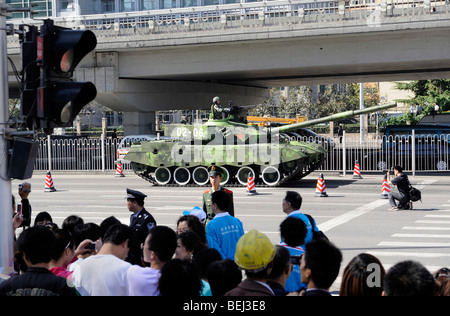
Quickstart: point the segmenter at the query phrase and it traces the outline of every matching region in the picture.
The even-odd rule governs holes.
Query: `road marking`
[[[427,180],[423,181],[419,183],[416,183],[418,184],[414,186],[419,189],[423,189],[423,188],[436,182],[438,180]]]
[[[415,223],[422,224],[450,224],[450,221],[440,220],[416,220]]]
[[[425,217],[432,218],[450,218],[450,215],[425,215]]]
[[[437,253],[417,252],[404,252],[376,251],[368,251],[365,253],[367,253],[371,254],[375,256],[394,257],[401,256],[412,257],[429,258],[433,258],[450,257],[450,253]]]
[[[405,226],[401,229],[406,230],[438,230],[436,231],[443,230],[450,230],[450,227],[435,227],[429,226],[431,227],[417,226]]]
[[[410,238],[450,238],[450,234],[394,234],[390,237]]]
[[[355,218],[365,214],[371,211],[388,203],[388,200],[378,200],[371,203],[362,206],[352,211],[350,211],[328,221],[318,225],[319,229],[325,232],[333,228],[341,225],[346,223]],[[426,180],[419,183],[414,187],[416,187],[421,189],[436,182],[438,180]],[[447,216],[450,217],[450,215]],[[444,216],[446,215],[441,215]]]
[[[333,228],[346,223],[355,218],[365,214],[375,209],[388,203],[388,201],[384,200],[378,200],[371,203],[367,204],[348,212],[334,218],[328,221],[318,225],[319,229],[325,232]]]
[[[450,247],[450,243],[429,242],[396,242],[382,241],[377,246],[401,247],[409,247],[413,248],[428,247]]]

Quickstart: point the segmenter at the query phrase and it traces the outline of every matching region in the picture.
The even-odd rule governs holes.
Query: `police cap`
[[[223,176],[223,172],[222,168],[221,168],[217,166],[212,165],[207,168],[209,175],[209,176],[213,176],[218,175]]]
[[[124,198],[130,199],[134,199],[142,202],[143,200],[144,202],[145,197],[147,197],[148,196],[139,191],[126,188],[127,196]]]

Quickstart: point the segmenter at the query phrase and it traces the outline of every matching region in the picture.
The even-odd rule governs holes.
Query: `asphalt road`
[[[344,257],[341,269],[357,254],[368,252],[378,257],[386,270],[396,263],[403,260],[415,260],[420,262],[432,272],[444,266],[450,267],[450,174],[446,172],[433,175],[410,177],[411,183],[422,191],[423,202],[414,203],[414,210],[408,211],[388,212],[388,200],[381,198],[381,187],[384,175],[378,174],[363,175],[363,179],[353,179],[351,174],[345,177],[339,176],[325,175],[326,191],[329,197],[315,197],[317,174],[309,176],[289,187],[275,188],[257,188],[258,195],[247,196],[245,188],[231,188],[234,193],[235,214],[243,223],[245,230],[256,229],[267,234],[274,243],[279,243],[279,225],[285,216],[281,208],[281,202],[287,190],[296,190],[303,196],[302,211],[313,216],[319,226],[336,246],[340,247]],[[62,174],[55,172],[51,175],[57,192],[44,192],[45,180],[45,173],[35,173],[32,179],[28,180],[32,185],[32,192],[30,196],[34,216],[41,211],[48,211],[59,226],[67,216],[74,214],[81,216],[85,221],[98,223],[112,214],[128,225],[130,214],[126,206],[126,188],[136,189],[148,195],[145,207],[155,218],[158,224],[175,228],[176,222],[184,210],[189,210],[195,206],[202,206],[202,193],[206,188],[155,187],[131,173],[126,173],[124,178],[116,177],[114,173],[98,174]],[[13,192],[17,201],[19,197],[16,190],[19,180],[13,180]],[[338,290],[340,283],[340,276],[331,289]]]

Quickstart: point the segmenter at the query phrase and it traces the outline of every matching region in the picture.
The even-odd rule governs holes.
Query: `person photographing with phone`
[[[32,210],[28,197],[31,191],[31,184],[27,182],[24,182],[18,185],[18,193],[21,198],[21,203],[19,204],[18,202],[17,208],[18,208],[17,212],[21,212],[22,216],[22,220],[21,227],[26,228],[26,227],[30,227],[31,223],[31,216]]]

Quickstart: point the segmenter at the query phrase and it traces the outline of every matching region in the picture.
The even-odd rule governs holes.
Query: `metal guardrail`
[[[49,170],[49,156],[50,154],[51,170],[61,170],[65,171],[72,170],[100,171],[115,170],[115,164],[117,148],[120,142],[118,139],[110,139],[92,138],[79,138],[75,139],[52,139],[49,144],[48,139],[41,140],[34,168],[34,170]]]
[[[277,26],[293,24],[336,22],[347,20],[361,20],[369,26],[378,26],[383,17],[403,17],[420,16],[432,14],[450,14],[450,0],[371,0],[365,1],[293,0],[281,1],[267,1],[218,5],[189,7],[142,11],[59,17],[53,17],[56,24],[76,29],[87,29],[100,32],[102,36],[132,35],[147,33],[159,33],[208,30],[227,28],[237,28],[253,26]],[[16,24],[38,24],[40,20],[9,20]]]
[[[449,170],[450,148],[450,134],[437,136],[437,135],[384,136],[365,141],[361,144],[359,140],[352,140],[346,139],[341,141],[339,138],[334,138],[332,142],[323,144],[328,150],[325,162],[321,169],[325,171],[352,171],[357,160],[361,170],[370,171],[379,171],[388,170],[393,167],[398,165],[403,167],[405,171],[411,172],[422,171],[438,171]]]
[[[414,143],[411,136],[393,136],[371,139],[361,143],[357,140],[343,139],[342,144],[339,138],[330,139],[326,142],[323,137],[316,139],[311,138],[306,140],[317,142],[323,145],[327,150],[325,162],[320,170],[327,171],[341,171],[352,172],[357,159],[362,171],[381,171],[386,170],[396,165],[401,165],[407,172],[449,170],[450,157],[450,135],[435,136],[431,135],[417,135]],[[93,139],[82,138],[78,139],[62,139],[51,140],[50,145],[47,140],[41,140],[34,170],[48,170],[48,145],[51,149],[51,160],[52,170],[112,171],[116,169],[116,156],[119,140],[115,139]],[[130,163],[122,163],[124,170],[130,170]]]

